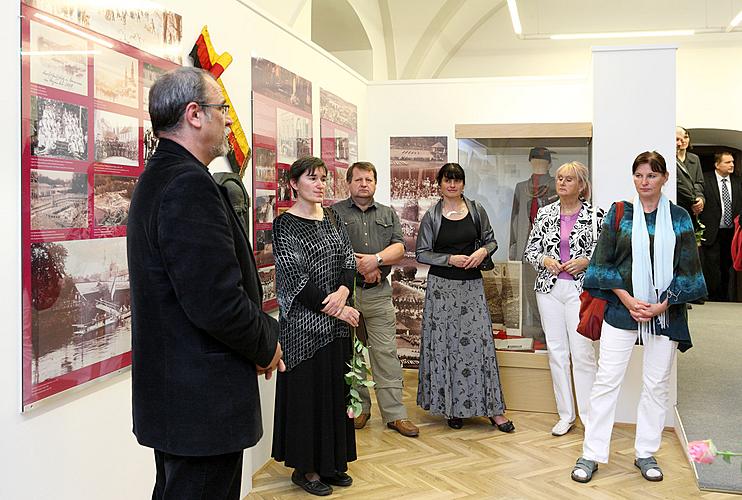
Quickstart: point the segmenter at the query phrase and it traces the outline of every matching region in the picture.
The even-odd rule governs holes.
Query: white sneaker
[[[571,430],[575,423],[559,420],[552,429],[551,433],[554,436],[563,436]]]

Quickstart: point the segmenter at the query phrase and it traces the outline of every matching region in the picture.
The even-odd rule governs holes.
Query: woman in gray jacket
[[[423,316],[417,403],[424,409],[447,417],[449,426],[459,430],[463,425],[463,418],[485,416],[503,432],[512,432],[515,426],[503,415],[505,410],[495,353],[492,326],[485,296],[480,266],[489,262],[497,247],[487,214],[481,205],[463,196],[465,173],[457,163],[447,163],[438,171],[437,180],[442,199],[427,211],[421,222],[416,248],[417,262],[431,265],[428,274]]]

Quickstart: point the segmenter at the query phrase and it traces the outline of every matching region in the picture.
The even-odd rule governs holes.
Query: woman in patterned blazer
[[[575,331],[579,321],[580,299],[583,278],[597,240],[602,214],[598,215],[587,200],[590,196],[590,184],[588,178],[588,168],[576,161],[562,165],[556,172],[556,186],[559,200],[539,209],[524,252],[525,260],[533,266],[538,273],[535,288],[540,316],[548,347],[549,361],[559,419],[551,431],[554,436],[565,435],[573,426],[576,418],[570,364],[571,357],[574,374],[574,388],[580,418],[585,424],[590,393],[596,371],[595,352],[591,341]]]

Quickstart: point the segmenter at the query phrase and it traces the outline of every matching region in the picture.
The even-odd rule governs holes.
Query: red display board
[[[276,295],[275,266],[272,248],[272,222],[277,215],[286,210],[294,203],[289,182],[289,167],[296,159],[312,155],[312,86],[311,82],[280,66],[265,59],[252,58],[253,115],[253,165],[254,235],[253,244],[264,296],[263,308],[267,311],[275,310],[278,306]]]
[[[130,299],[125,237],[130,197],[144,165],[156,146],[147,111],[149,87],[160,74],[175,67],[173,63],[28,6],[22,4],[22,208],[23,406],[25,410],[37,402],[128,366],[131,362]]]

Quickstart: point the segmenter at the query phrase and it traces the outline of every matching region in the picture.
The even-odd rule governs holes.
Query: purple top
[[[572,215],[566,215],[560,214],[560,261],[563,263],[570,260],[570,251],[569,238],[579,215],[579,211]],[[569,280],[571,281],[575,279],[573,275],[565,271],[561,271],[557,277],[558,279]]]

